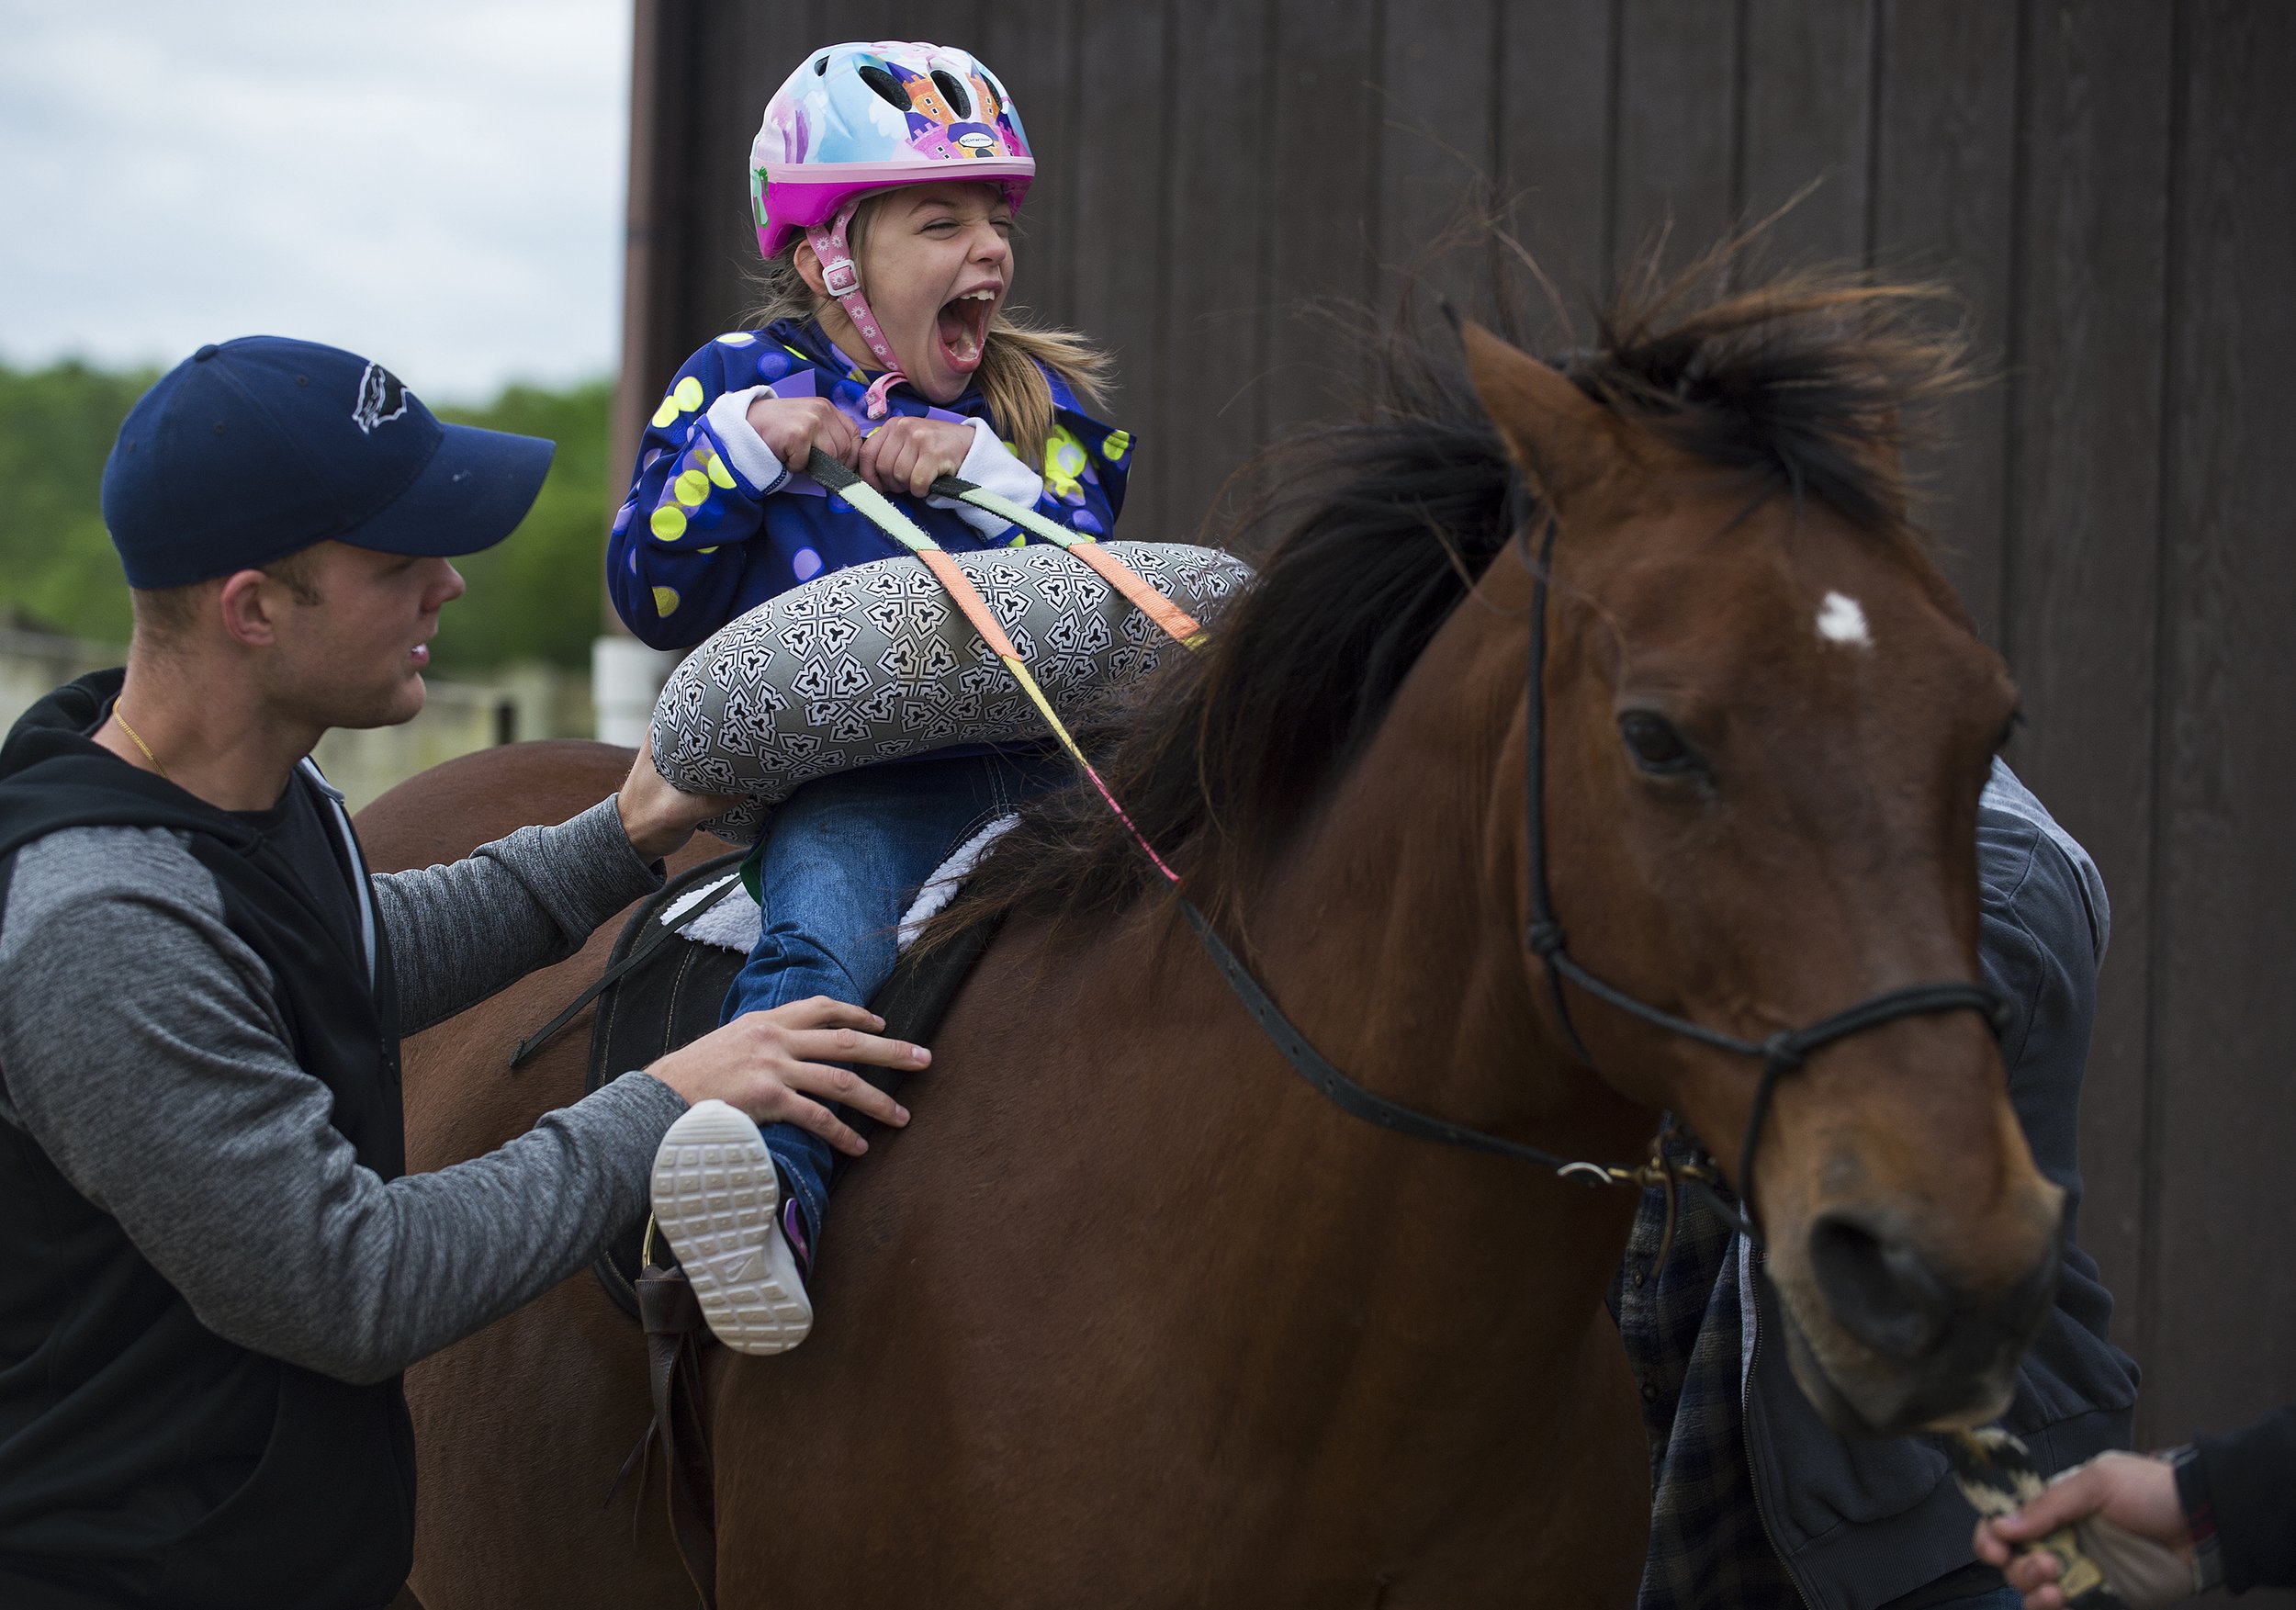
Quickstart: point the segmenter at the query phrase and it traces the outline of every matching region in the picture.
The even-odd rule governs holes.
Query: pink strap
[[[870,387],[865,395],[866,413],[871,420],[884,419],[888,411],[886,394],[893,385],[907,382],[861,291],[859,270],[847,245],[847,230],[861,200],[857,198],[841,208],[828,224],[808,227],[806,236],[819,261],[827,291],[842,306],[872,354],[884,366],[884,371]]]

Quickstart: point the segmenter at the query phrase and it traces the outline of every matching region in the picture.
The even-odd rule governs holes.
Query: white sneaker
[[[775,1167],[756,1125],[730,1105],[714,1098],[695,1105],[672,1124],[658,1149],[651,1183],[653,1214],[678,1255],[713,1334],[725,1345],[746,1355],[771,1355],[794,1347],[809,1334],[814,1312],[793,1251],[780,1225],[780,1189]]]

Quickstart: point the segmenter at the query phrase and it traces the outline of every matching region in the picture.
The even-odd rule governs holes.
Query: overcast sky
[[[106,365],[172,365],[204,342],[268,332],[327,341],[377,358],[433,400],[481,400],[511,378],[558,382],[609,373],[617,352],[631,0],[0,0],[0,360],[21,367],[75,355]]]

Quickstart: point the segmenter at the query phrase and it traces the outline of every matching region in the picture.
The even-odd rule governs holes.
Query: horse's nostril
[[[1952,1297],[1918,1251],[1900,1236],[1879,1232],[1861,1218],[1829,1212],[1819,1217],[1809,1233],[1809,1254],[1817,1283],[1838,1321],[1855,1337],[1893,1361],[1909,1361],[1927,1354],[1941,1338],[1951,1316]]]

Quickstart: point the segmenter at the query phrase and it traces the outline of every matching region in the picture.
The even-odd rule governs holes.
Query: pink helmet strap
[[[825,288],[841,306],[872,355],[884,366],[884,372],[869,387],[865,399],[867,415],[872,420],[884,418],[888,411],[886,394],[892,386],[907,381],[863,295],[858,267],[849,250],[846,238],[849,225],[861,201],[857,198],[845,204],[827,224],[809,226],[805,232],[821,267]]]

